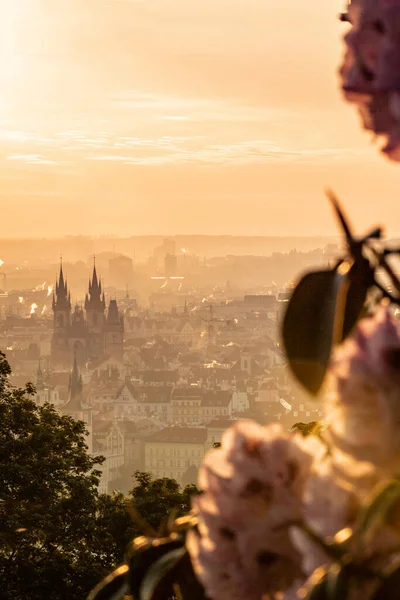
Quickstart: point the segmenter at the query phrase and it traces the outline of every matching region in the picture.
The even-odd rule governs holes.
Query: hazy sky
[[[341,100],[336,73],[342,52],[341,37],[345,27],[336,20],[341,1],[289,0],[0,0],[0,190],[2,205],[2,236],[78,234],[212,233],[293,235],[337,232],[323,191],[329,185],[340,195],[358,230],[382,220],[391,232],[400,232],[399,168],[380,157],[367,134],[360,130],[357,114]]]

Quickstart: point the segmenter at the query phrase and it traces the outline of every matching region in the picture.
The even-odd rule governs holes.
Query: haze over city
[[[326,185],[336,189],[360,231],[378,218],[391,226],[400,216],[400,205],[394,192],[399,177],[393,166],[380,157],[360,129],[357,116],[341,99],[336,73],[340,53],[340,25],[335,17],[342,3],[305,0],[190,0],[86,0],[0,0],[0,197],[2,204],[2,236],[58,236],[66,234],[113,235],[173,234],[294,235],[336,234],[336,226],[323,192]]]

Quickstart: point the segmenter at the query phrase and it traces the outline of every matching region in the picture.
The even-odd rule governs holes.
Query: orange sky
[[[380,156],[367,134],[361,131],[355,110],[341,100],[336,73],[342,50],[340,38],[345,27],[336,20],[341,1],[287,0],[15,0],[0,0],[0,169],[3,236],[79,234],[211,233],[293,235],[337,232],[323,189],[328,186],[334,187],[360,231],[379,220],[388,225],[389,233],[400,233],[400,204],[397,191],[400,169]]]

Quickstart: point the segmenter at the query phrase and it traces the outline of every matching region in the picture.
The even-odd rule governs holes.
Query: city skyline
[[[336,20],[341,2],[317,4],[308,0],[284,0],[278,4],[269,0],[204,0],[93,1],[0,0],[1,15],[0,36],[0,176],[3,224],[7,237],[24,236],[182,234],[283,235],[336,235],[336,224],[323,192],[326,186],[335,188],[356,228],[362,231],[377,220],[388,226],[388,235],[395,235],[400,209],[394,193],[397,181],[395,167],[379,156],[350,108],[342,100],[336,73],[343,49],[339,38],[346,27]]]

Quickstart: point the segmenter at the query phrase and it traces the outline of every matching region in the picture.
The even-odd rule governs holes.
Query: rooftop
[[[207,437],[207,429],[205,428],[167,427],[153,434],[146,439],[146,443],[172,443],[195,444],[205,444]]]

